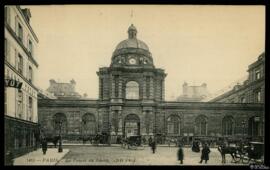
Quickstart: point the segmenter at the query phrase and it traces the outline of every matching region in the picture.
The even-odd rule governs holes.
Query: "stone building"
[[[239,84],[235,85],[233,89],[209,101],[212,102],[216,102],[237,103],[264,103],[265,95],[265,53],[262,53],[258,58],[258,60],[251,64],[249,66],[247,71],[249,72],[248,79],[241,85]]]
[[[209,95],[209,93],[207,89],[207,84],[205,83],[199,86],[193,86],[189,85],[185,82],[182,87],[183,89],[183,93],[177,99],[178,102],[198,102],[202,101],[208,97]]]
[[[36,148],[37,143],[36,138],[38,135],[38,129],[37,98],[38,91],[36,84],[37,71],[38,67],[36,49],[37,49],[38,39],[31,26],[30,23],[31,14],[29,9],[23,9],[19,6],[5,6],[4,34],[5,48],[4,52],[5,60],[4,62],[5,78],[6,85],[5,86],[4,110],[5,126],[5,154],[11,153],[16,156],[26,153]]]
[[[164,100],[165,90],[165,80],[166,74],[164,70],[155,67],[153,58],[147,44],[137,38],[137,30],[132,24],[128,30],[128,39],[120,42],[116,47],[111,58],[111,66],[100,68],[97,73],[99,80],[99,100],[79,99],[80,100],[65,99],[56,99],[58,100],[45,99],[39,100],[39,119],[42,127],[47,135],[58,135],[61,128],[64,140],[76,140],[84,136],[90,136],[99,133],[110,135],[110,142],[115,143],[117,136],[141,135],[147,138],[153,135],[157,138],[159,143],[163,143],[166,137],[183,137],[184,139],[191,140],[195,137],[248,137],[247,129],[252,128],[243,123],[254,117],[259,117],[262,121],[264,118],[264,111],[263,104],[259,103],[252,104],[242,103],[237,104],[225,103],[179,102],[167,102]],[[263,137],[262,124],[258,125],[256,136]]]

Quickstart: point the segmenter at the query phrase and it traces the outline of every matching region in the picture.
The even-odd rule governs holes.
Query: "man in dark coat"
[[[150,135],[150,139],[149,137],[148,142],[149,146],[153,145],[152,144],[152,137]]]
[[[154,139],[152,143],[151,142],[151,147],[153,154],[155,153],[156,149],[156,141]]]
[[[198,163],[202,163],[203,161],[204,159],[206,164],[209,159],[209,153],[211,152],[207,144],[205,143],[203,146],[201,157],[201,161]]]
[[[181,145],[179,145],[178,154],[177,153],[178,159],[180,162],[180,164],[183,164],[183,160],[184,156],[183,149]]]
[[[42,149],[44,156],[46,154],[47,148],[47,141],[45,137],[42,141]]]

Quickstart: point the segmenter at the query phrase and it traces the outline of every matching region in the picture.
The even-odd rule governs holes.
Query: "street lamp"
[[[61,128],[62,130],[62,122],[60,119],[59,124],[60,129],[59,132],[59,146],[58,151],[59,153],[63,152],[62,143]]]

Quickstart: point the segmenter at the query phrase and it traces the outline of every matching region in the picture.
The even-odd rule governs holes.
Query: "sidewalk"
[[[56,165],[69,151],[69,149],[63,149],[63,151],[62,153],[58,153],[58,149],[56,148],[48,148],[46,155],[43,155],[42,150],[40,149],[37,150],[29,153],[20,157],[16,158],[15,157],[14,163],[15,167],[17,165]]]

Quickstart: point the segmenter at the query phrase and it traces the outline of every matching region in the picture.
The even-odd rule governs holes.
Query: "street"
[[[69,153],[64,156],[56,165],[181,165],[177,159],[177,152],[178,148],[174,147],[168,147],[162,146],[158,147],[155,154],[152,153],[149,147],[145,146],[137,149],[124,149],[119,146],[109,147],[104,147],[82,146],[66,146],[63,148],[70,149]],[[201,164],[199,163],[200,159],[201,153],[192,152],[190,148],[184,148],[184,164],[182,165],[221,165],[221,156],[216,148],[210,148],[211,152],[209,156],[210,160],[205,164],[204,162]],[[222,165],[242,165],[240,163],[236,164],[231,162],[232,159],[230,155],[226,155],[226,164]]]

